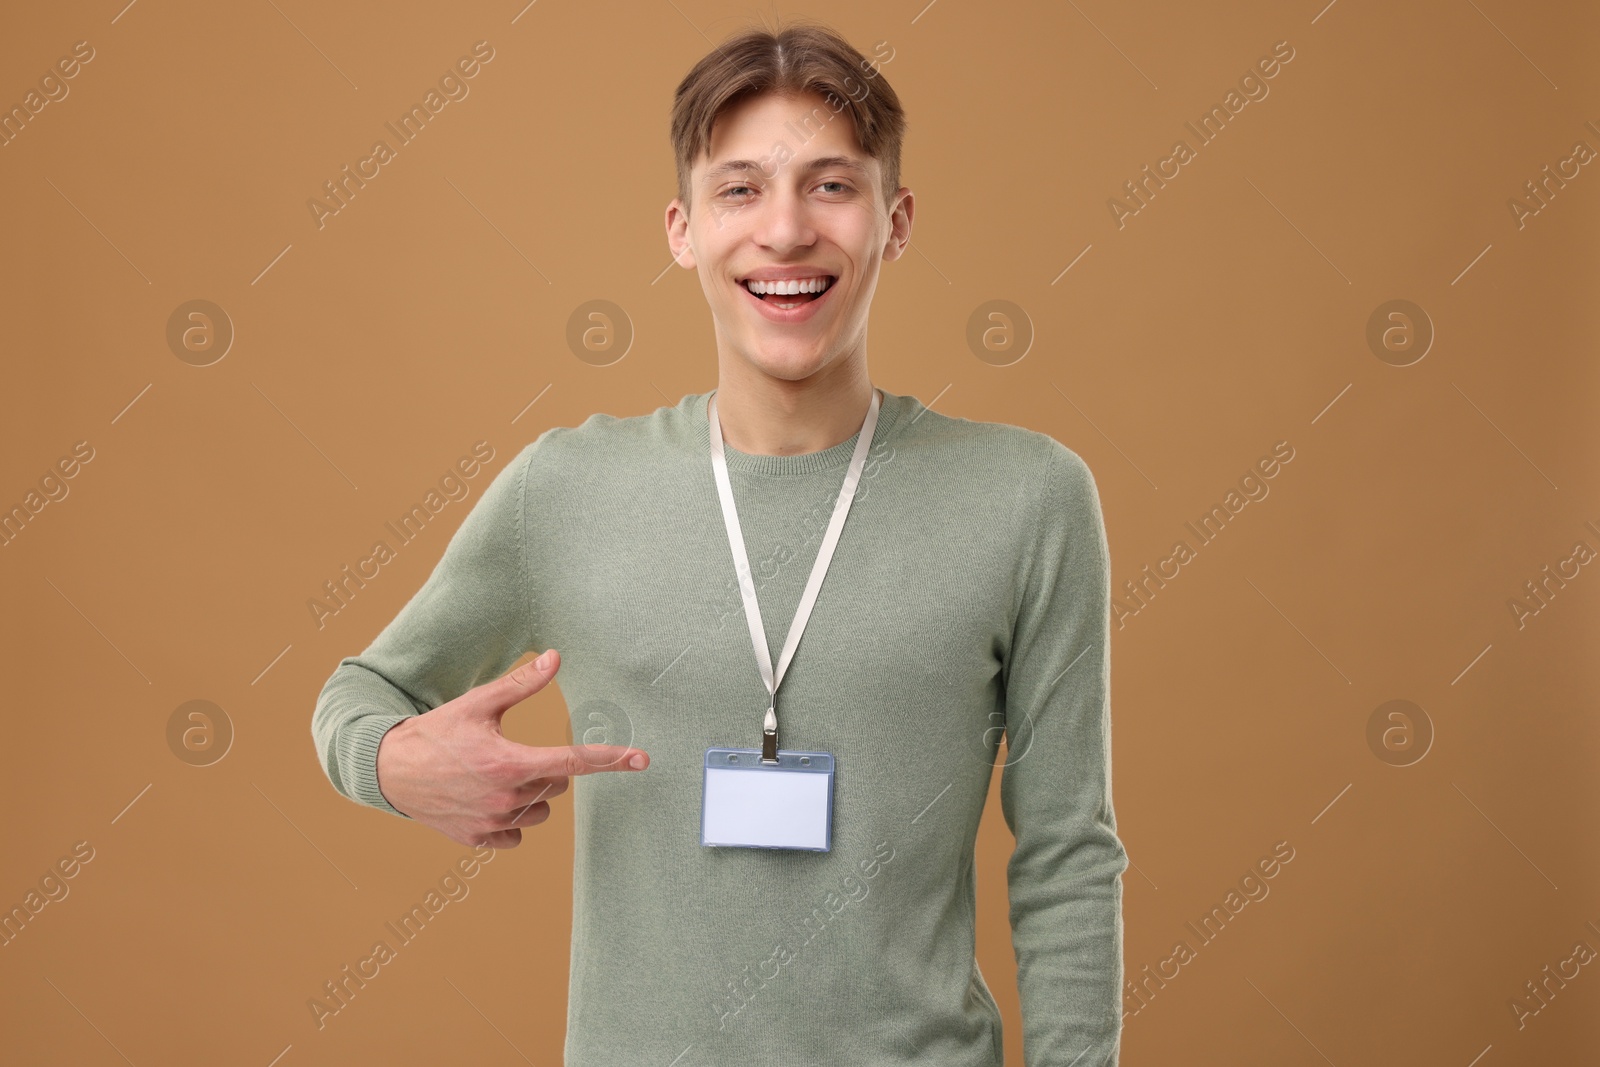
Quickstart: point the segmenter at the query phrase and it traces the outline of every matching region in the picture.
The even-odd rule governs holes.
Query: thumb
[[[497,679],[470,690],[470,710],[478,716],[498,722],[508,709],[544,689],[560,668],[560,655],[552,648],[531,662],[520,664]]]

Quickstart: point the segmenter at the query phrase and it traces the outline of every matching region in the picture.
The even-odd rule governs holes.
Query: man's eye
[[[731,187],[718,195],[723,198],[742,199],[748,197],[736,195],[742,191],[748,193],[752,191],[752,187],[741,185],[742,186]],[[818,189],[827,186],[838,186],[838,193],[847,193],[852,191],[850,185],[841,181],[831,180],[819,184]]]

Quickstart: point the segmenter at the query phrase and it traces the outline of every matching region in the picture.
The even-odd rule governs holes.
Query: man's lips
[[[753,293],[741,282],[737,286],[756,307],[756,312],[770,321],[786,324],[803,322],[817,314],[822,305],[830,300],[838,285],[836,280],[816,296],[803,302],[796,301],[798,296],[778,295],[769,295],[766,299]],[[787,302],[798,304],[794,307],[785,309],[776,305]]]

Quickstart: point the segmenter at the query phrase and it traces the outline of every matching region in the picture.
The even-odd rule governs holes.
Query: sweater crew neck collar
[[[860,433],[859,429],[846,440],[825,450],[791,455],[772,455],[745,453],[724,442],[724,454],[729,470],[752,474],[786,476],[802,475],[848,466]],[[712,391],[693,396],[690,406],[691,423],[697,448],[709,463],[709,421],[707,407]],[[878,422],[874,435],[874,444],[882,442],[897,423],[903,411],[905,398],[881,389],[881,398]]]

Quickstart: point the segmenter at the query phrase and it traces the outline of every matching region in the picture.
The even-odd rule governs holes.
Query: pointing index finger
[[[522,781],[612,771],[635,771],[647,769],[650,762],[648,754],[639,749],[628,746],[593,744],[542,747],[516,744],[520,751],[515,759],[518,770],[517,775]]]
[[[580,744],[567,747],[561,752],[569,774],[583,774],[616,770],[641,770],[647,768],[649,761],[648,755],[641,750],[627,746],[599,744]]]

